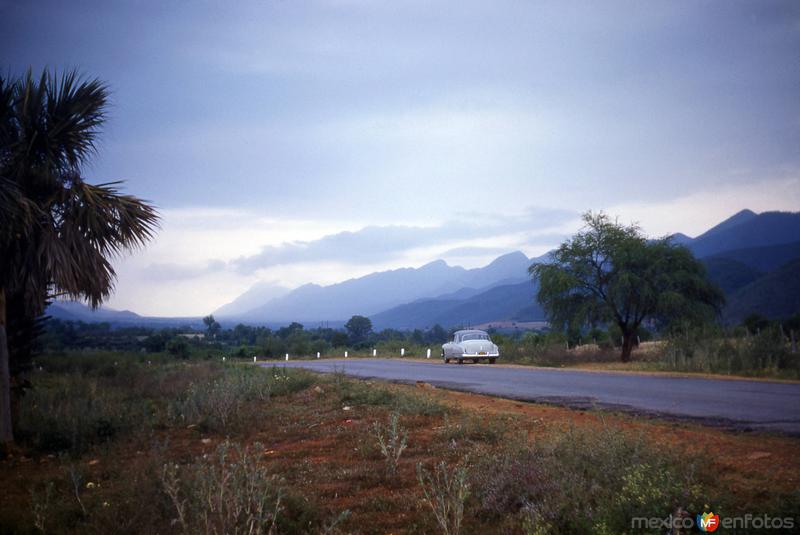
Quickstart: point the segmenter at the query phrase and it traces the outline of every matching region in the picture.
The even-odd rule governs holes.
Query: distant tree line
[[[225,354],[242,357],[258,356],[268,358],[279,358],[288,353],[295,356],[309,356],[317,353],[326,354],[338,349],[364,350],[375,347],[434,346],[444,343],[451,333],[438,324],[427,330],[400,331],[391,328],[374,333],[370,319],[362,316],[353,316],[344,329],[320,328],[307,329],[298,322],[276,329],[261,326],[238,324],[231,328],[223,328],[211,315],[205,319],[206,331],[200,331],[187,327],[156,328],[152,327],[114,327],[108,323],[90,323],[48,319],[37,341],[36,351],[53,352],[86,349],[141,351],[155,353],[166,352],[181,358]]]

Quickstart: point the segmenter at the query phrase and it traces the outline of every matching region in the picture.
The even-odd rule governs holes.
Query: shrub
[[[526,532],[533,533],[620,533],[629,530],[631,516],[664,517],[678,510],[699,510],[703,503],[702,487],[697,478],[696,469],[702,460],[675,453],[666,452],[649,445],[640,437],[635,437],[605,429],[597,431],[569,431],[560,433],[546,443],[512,445],[497,454],[482,460],[473,471],[472,483],[482,515],[492,517],[519,514]]]
[[[290,394],[306,388],[313,383],[313,377],[307,372],[274,367],[269,370],[259,367],[240,367],[236,366],[223,368],[223,373],[213,380],[193,383],[175,400],[170,405],[169,412],[173,421],[192,424],[201,424],[212,430],[225,432],[234,429],[251,421],[251,413],[244,409],[247,403],[256,401],[261,402],[269,401],[272,396]]]
[[[165,349],[171,354],[183,359],[188,359],[190,355],[190,349],[188,341],[183,337],[179,336],[175,336],[165,344]]]
[[[744,333],[737,337],[728,332],[716,328],[698,329],[686,329],[681,332],[674,332],[668,338],[659,362],[663,368],[672,370],[720,373],[734,373],[750,375],[772,375],[794,377],[800,376],[800,358],[791,354],[787,338],[778,325],[768,326],[754,334]]]
[[[110,387],[93,378],[83,378],[76,375],[43,378],[27,395],[20,407],[18,422],[18,436],[39,451],[52,452],[67,451],[73,455],[78,455],[88,450],[91,446],[105,442],[132,430],[147,430],[153,422],[152,408],[144,399]]]

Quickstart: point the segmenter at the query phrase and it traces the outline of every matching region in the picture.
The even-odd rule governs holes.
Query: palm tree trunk
[[[10,381],[9,348],[8,349],[6,326],[6,294],[4,289],[0,288],[0,443],[5,443],[14,442],[13,433],[11,411]]]

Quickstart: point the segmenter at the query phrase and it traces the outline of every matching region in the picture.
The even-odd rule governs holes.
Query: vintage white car
[[[474,364],[482,360],[487,360],[491,363],[495,363],[499,355],[498,345],[493,344],[488,334],[484,331],[478,330],[461,330],[455,332],[453,336],[453,341],[447,343],[442,346],[442,356],[444,363],[448,363],[452,360],[456,360],[459,364],[463,364],[464,360],[471,360]]]

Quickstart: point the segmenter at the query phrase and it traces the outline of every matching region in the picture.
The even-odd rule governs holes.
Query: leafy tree
[[[345,325],[350,342],[355,345],[364,342],[372,331],[372,323],[370,319],[366,317],[358,315],[353,315]]]
[[[746,328],[749,333],[756,334],[762,330],[766,329],[774,323],[769,318],[757,313],[751,313],[742,321],[742,325]]]
[[[164,351],[169,340],[168,334],[161,332],[147,337],[142,343],[143,347],[147,352],[154,353]]]
[[[158,223],[158,215],[153,207],[138,198],[120,194],[115,183],[93,185],[85,182],[81,173],[83,166],[95,152],[97,137],[106,118],[107,87],[98,80],[82,80],[74,71],[58,76],[45,72],[36,80],[30,71],[24,76],[10,81],[0,76],[0,415],[0,442],[13,441],[10,400],[9,352],[6,333],[8,303],[21,298],[22,305],[13,312],[30,317],[41,316],[48,298],[60,296],[86,300],[95,308],[111,294],[115,275],[111,260],[121,253],[144,245],[152,236]]]
[[[221,326],[215,319],[213,315],[210,315],[203,318],[203,322],[206,327],[208,339],[214,339],[221,330]]]
[[[330,342],[333,347],[343,347],[347,345],[348,341],[348,336],[346,333],[339,331],[335,331],[331,336]]]
[[[448,333],[441,325],[437,323],[428,331],[427,336],[429,342],[436,343],[443,343],[447,342],[448,338]]]
[[[670,239],[647,240],[636,225],[623,226],[602,213],[596,214],[589,212],[583,216],[584,228],[552,253],[552,263],[536,263],[530,267],[530,273],[541,284],[537,298],[545,310],[551,323],[562,328],[603,323],[617,325],[622,335],[621,361],[629,361],[640,325],[646,320],[654,320],[663,324],[684,320],[704,320],[718,313],[724,302],[724,295],[706,277],[704,268],[685,247],[672,243]]]
[[[188,359],[190,355],[190,349],[188,341],[183,337],[179,336],[175,336],[167,342],[165,346],[168,352],[173,355],[183,359]]]

